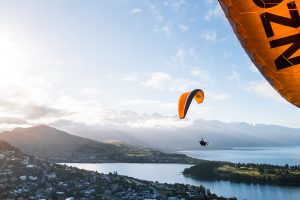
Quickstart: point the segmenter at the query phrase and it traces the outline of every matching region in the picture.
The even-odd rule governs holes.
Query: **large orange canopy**
[[[269,82],[285,99],[300,108],[300,28],[300,18],[299,14],[300,0],[219,0],[221,6],[241,44],[252,61],[263,75]]]

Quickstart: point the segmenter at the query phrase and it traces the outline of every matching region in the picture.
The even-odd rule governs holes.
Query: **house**
[[[25,181],[27,178],[27,176],[23,175],[24,176],[20,176],[19,178],[21,181]]]
[[[29,176],[28,178],[30,179],[28,180],[35,181],[38,179],[36,176]]]

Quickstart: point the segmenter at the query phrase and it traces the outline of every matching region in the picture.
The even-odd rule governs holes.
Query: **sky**
[[[168,129],[194,126],[194,120],[200,119],[228,122],[246,122],[250,124],[272,124],[300,128],[300,110],[286,101],[275,91],[258,71],[237,40],[218,3],[214,0],[85,0],[70,0],[16,1],[0,0],[0,131],[20,126],[25,127],[41,124],[47,124],[55,127],[79,129],[90,128],[108,128],[121,127],[131,129],[145,128],[154,129]],[[186,120],[179,120],[177,116],[177,104],[180,94],[196,88],[202,89],[205,93],[205,101],[200,105],[192,103]]]

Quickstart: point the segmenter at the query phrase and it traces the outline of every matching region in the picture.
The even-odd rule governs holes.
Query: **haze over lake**
[[[202,185],[209,189],[214,193],[228,197],[235,196],[240,200],[246,199],[251,200],[280,200],[284,199],[293,200],[298,200],[300,195],[300,187],[292,187],[268,185],[254,184],[234,183],[227,181],[209,181],[195,180],[191,178],[183,176],[181,173],[183,169],[191,166],[192,165],[176,164],[149,164],[115,163],[94,164],[84,163],[70,163],[66,165],[78,167],[78,168],[106,173],[117,171],[119,175],[125,175],[146,180],[171,183],[180,183],[196,185]],[[247,162],[262,163],[277,164],[281,165],[286,164],[292,165],[296,164],[300,164],[299,160],[300,156],[300,147],[270,147],[266,148],[248,148],[229,150],[185,151],[189,156],[198,158],[214,160],[224,160],[234,162]]]

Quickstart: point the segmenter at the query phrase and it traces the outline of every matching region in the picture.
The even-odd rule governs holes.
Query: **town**
[[[217,196],[202,186],[197,187],[195,186],[180,184],[172,184],[162,183],[140,180],[125,176],[118,175],[117,172],[106,174],[84,170],[48,162],[29,155],[24,154],[18,149],[5,142],[0,141],[0,199],[17,199],[21,200],[26,199],[65,199],[69,200],[76,199],[162,199],[168,199],[177,200],[175,199],[224,200],[227,198]]]

